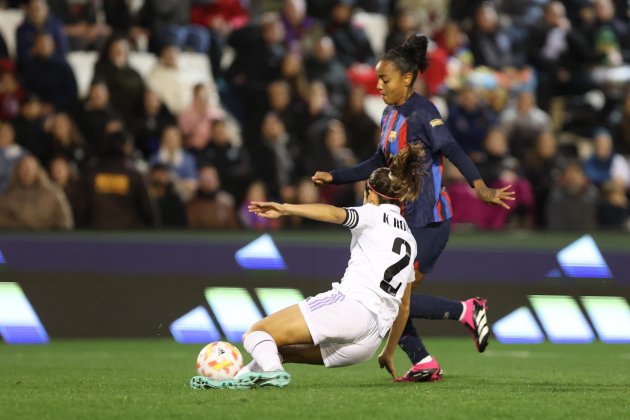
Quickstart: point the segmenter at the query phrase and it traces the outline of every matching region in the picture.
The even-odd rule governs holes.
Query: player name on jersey
[[[390,219],[388,214],[383,214],[383,223],[385,223],[389,225],[402,230],[403,231],[407,231],[407,225],[403,220],[396,218],[392,218],[390,223]]]

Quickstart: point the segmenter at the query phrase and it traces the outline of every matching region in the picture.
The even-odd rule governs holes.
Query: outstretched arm
[[[248,207],[249,211],[259,216],[267,218],[273,219],[289,215],[302,217],[324,222],[337,224],[341,224],[345,221],[347,213],[345,209],[325,204],[283,204],[272,202],[252,202]]]
[[[393,360],[393,356],[409,316],[410,308],[410,299],[412,288],[412,284],[408,284],[404,293],[397,317],[394,322],[390,330],[386,344],[378,358],[379,364],[381,368],[385,367],[392,377],[396,378],[397,376]]]
[[[380,167],[387,166],[387,161],[380,146],[372,157],[351,167],[336,169],[330,172],[317,171],[311,178],[315,185],[319,186],[330,183],[335,184],[344,184],[364,180],[368,178],[372,171]]]

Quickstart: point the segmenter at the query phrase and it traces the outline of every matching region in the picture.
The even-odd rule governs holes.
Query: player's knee
[[[248,335],[249,335],[254,332],[259,331],[268,332],[264,327],[263,322],[259,321],[254,324],[244,333],[242,337],[244,341]]]

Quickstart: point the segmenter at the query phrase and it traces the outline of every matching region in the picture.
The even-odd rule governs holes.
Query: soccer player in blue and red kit
[[[428,39],[423,34],[413,34],[401,45],[386,52],[376,67],[378,79],[377,88],[387,106],[382,115],[380,141],[376,152],[371,158],[352,167],[334,170],[330,172],[316,172],[312,179],[316,185],[350,183],[366,179],[374,169],[390,165],[394,156],[409,144],[421,143],[425,147],[429,174],[424,179],[422,191],[416,200],[405,204],[403,208],[405,218],[418,244],[414,287],[421,283],[425,275],[431,272],[450,235],[452,210],[448,193],[442,184],[443,158],[448,158],[463,174],[480,199],[487,203],[502,206],[509,210],[506,200],[514,200],[514,192],[510,190],[511,186],[499,189],[493,189],[486,186],[474,164],[454,139],[445,125],[438,110],[429,100],[414,92],[413,85],[419,71],[424,72],[428,65],[427,53]],[[390,370],[396,381],[428,382],[442,379],[442,371],[438,363],[428,352],[411,321],[411,317],[431,319],[448,319],[459,320],[473,336],[478,352],[484,351],[487,344],[489,329],[486,316],[486,299],[476,298],[460,301],[425,295],[412,295],[410,316],[399,343],[414,364],[406,374],[399,378]],[[388,363],[381,362],[381,366],[389,367]]]

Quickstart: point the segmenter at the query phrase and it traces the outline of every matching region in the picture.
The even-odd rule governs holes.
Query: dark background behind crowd
[[[449,0],[32,0],[0,2],[0,229],[131,229],[168,228],[260,230],[321,227],[304,220],[270,221],[246,212],[250,201],[275,200],[298,203],[327,202],[341,207],[362,202],[362,185],[314,187],[309,178],[317,170],[328,170],[355,164],[375,152],[382,102],[376,90],[374,67],[381,54],[416,31],[430,35],[430,69],[417,80],[416,91],[434,100],[455,138],[476,163],[488,186],[512,185],[518,196],[510,212],[480,203],[456,169],[446,163],[445,182],[453,204],[455,225],[487,229],[518,228],[590,230],[595,228],[628,229],[628,200],[630,188],[630,3],[626,0],[499,0],[493,1]]]

